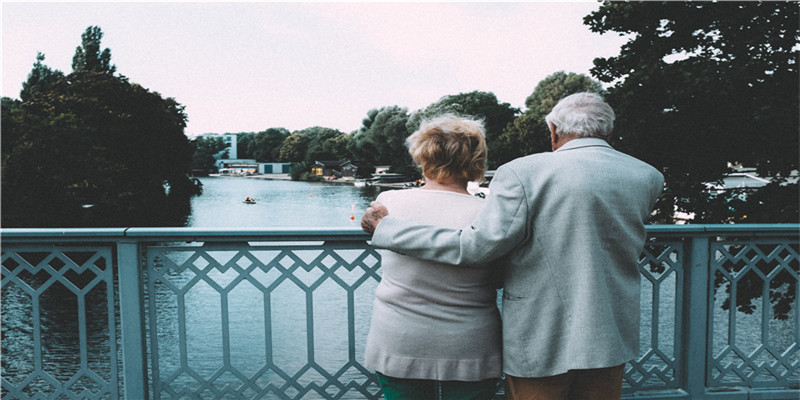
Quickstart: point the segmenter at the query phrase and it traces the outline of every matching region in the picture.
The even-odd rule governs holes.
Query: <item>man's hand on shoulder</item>
[[[368,233],[373,234],[376,228],[383,218],[388,215],[388,209],[382,204],[378,202],[372,202],[365,212],[362,218],[361,223],[362,230]]]

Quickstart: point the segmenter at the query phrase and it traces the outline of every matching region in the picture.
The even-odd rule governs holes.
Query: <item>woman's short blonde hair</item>
[[[483,181],[486,167],[487,147],[485,140],[485,131],[483,121],[451,114],[446,114],[421,121],[420,128],[406,139],[412,159],[417,164],[422,168],[423,175],[430,179],[442,182],[452,182]]]

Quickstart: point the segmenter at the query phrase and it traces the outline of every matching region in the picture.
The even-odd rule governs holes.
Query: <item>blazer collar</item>
[[[577,138],[579,139],[574,139],[568,142],[558,149],[556,152],[586,147],[595,147],[599,146],[602,147],[613,148],[605,140],[597,138]]]

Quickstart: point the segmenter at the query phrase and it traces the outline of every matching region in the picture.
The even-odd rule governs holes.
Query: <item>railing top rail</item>
[[[783,223],[779,224],[714,224],[654,225],[646,225],[647,234],[672,235],[679,236],[688,234],[693,235],[726,235],[735,234],[748,235],[752,234],[757,235],[800,235],[800,223]]]
[[[227,241],[236,240],[265,240],[286,241],[309,240],[317,241],[332,240],[367,240],[372,236],[357,228],[329,228],[309,227],[287,228],[151,228],[6,228],[0,229],[0,239],[7,240],[45,239],[50,240],[108,240],[112,241],[128,239],[141,241],[156,240],[201,240],[210,241],[223,240]]]
[[[125,237],[126,228],[2,228],[0,231],[0,238],[5,239],[49,238],[83,238],[106,239],[113,239]]]
[[[357,227],[337,228],[303,227],[291,228],[164,228],[142,227],[138,228],[0,228],[0,240],[76,240],[113,241],[126,239],[139,241],[156,240],[203,240],[207,241],[264,240],[287,241],[310,240],[368,240],[371,236]],[[647,225],[646,229],[649,235],[670,236],[726,235],[761,236],[771,235],[792,236],[800,236],[800,224],[699,224],[697,225]]]

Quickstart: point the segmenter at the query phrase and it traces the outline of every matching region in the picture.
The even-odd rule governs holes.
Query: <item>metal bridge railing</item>
[[[361,365],[374,291],[380,279],[380,255],[367,244],[369,236],[356,229],[290,229],[109,228],[103,229],[0,229],[2,244],[2,360],[1,397],[11,399],[274,399],[375,399],[381,396],[374,374]],[[664,399],[797,399],[800,392],[800,319],[798,274],[800,270],[800,224],[772,225],[708,225],[648,226],[649,240],[639,264],[642,280],[641,355],[626,366],[623,398]]]

